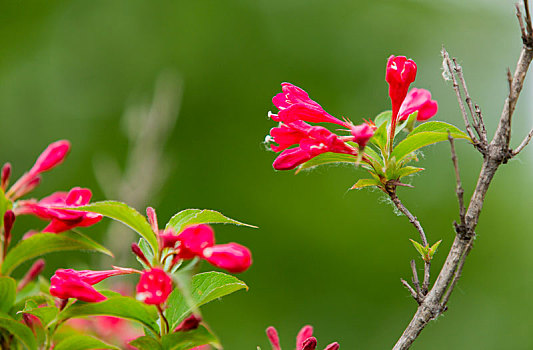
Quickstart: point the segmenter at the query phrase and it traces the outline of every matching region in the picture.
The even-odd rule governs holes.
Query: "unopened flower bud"
[[[317,345],[317,341],[316,338],[312,337],[310,337],[303,342],[302,346],[302,350],[315,350]]]
[[[193,330],[198,328],[202,319],[200,316],[196,315],[193,313],[179,324],[175,329],[174,332],[184,331],[188,331]]]
[[[273,327],[271,326],[266,329],[266,333],[269,340],[272,346],[272,349],[275,350],[281,350],[280,342],[279,337],[277,330]]]
[[[340,345],[336,342],[330,344],[323,350],[338,350],[340,347]]]
[[[29,180],[29,181],[22,183],[22,185],[16,192],[13,198],[19,198],[32,191],[40,184],[42,177],[37,175]]]
[[[12,168],[10,163],[5,163],[2,168],[1,171],[1,176],[0,187],[5,191],[9,183],[9,180],[11,173]]]
[[[21,280],[18,285],[17,289],[18,291],[22,290],[25,286],[38,277],[43,270],[45,266],[45,262],[44,259],[37,259],[39,260],[35,261],[23,278]]]
[[[159,268],[154,268],[152,269],[143,271],[143,272],[136,288],[137,295],[137,299],[147,304],[154,305],[158,305],[164,303],[167,299],[172,290],[172,280],[165,271]]]
[[[65,140],[61,140],[53,143],[48,146],[40,155],[32,168],[28,173],[32,175],[36,175],[49,170],[61,163],[65,158],[67,154],[70,149],[70,142]]]
[[[9,210],[7,210],[4,215],[4,223],[3,221],[4,227],[4,237],[5,241],[9,242],[11,235],[11,231],[15,221],[15,215],[13,211]]]
[[[228,243],[205,248],[203,252],[203,255],[206,260],[213,265],[234,273],[238,273],[246,271],[250,266],[252,262],[251,253],[248,248],[245,247],[236,243]]]
[[[157,234],[159,230],[158,225],[157,217],[154,208],[150,207],[147,207],[146,212],[148,220],[152,228],[153,232]]]
[[[150,267],[151,265],[147,258],[146,258],[144,254],[137,243],[132,243],[131,248],[133,253],[145,264]]]

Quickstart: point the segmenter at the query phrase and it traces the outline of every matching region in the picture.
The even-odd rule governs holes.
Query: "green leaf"
[[[154,260],[154,254],[152,251],[150,246],[144,238],[140,238],[138,243],[139,247],[146,258],[149,262],[156,263]],[[136,258],[141,264],[145,269],[149,268],[140,258],[136,256]]]
[[[359,179],[354,186],[350,189],[361,189],[365,187],[374,186],[382,187],[382,183],[379,181],[375,179]]]
[[[208,344],[218,348],[221,346],[217,338],[203,326],[201,326],[194,330],[189,331],[185,332],[177,332],[166,335],[162,337],[163,350],[188,350],[195,347]]]
[[[9,251],[1,267],[2,274],[8,275],[18,266],[24,262],[42,255],[54,252],[63,251],[80,250],[101,252],[110,256],[113,256],[111,252],[93,240],[77,232],[70,231],[59,234],[51,233],[39,233],[21,241]]]
[[[3,227],[4,215],[6,211],[11,209],[12,207],[12,202],[8,199],[5,196],[3,189],[0,188],[0,227]]]
[[[390,110],[386,111],[384,111],[375,117],[373,121],[377,128],[378,126],[378,129],[381,125],[386,124],[391,121],[392,117],[392,111]]]
[[[124,203],[115,201],[102,201],[89,204],[84,206],[76,207],[76,210],[82,211],[86,211],[100,214],[120,222],[128,226],[146,239],[155,253],[158,249],[158,246],[156,236],[146,218],[133,208]]]
[[[25,313],[33,315],[39,318],[42,324],[45,328],[56,318],[59,312],[58,308],[53,306],[48,306],[38,307],[37,303],[33,300],[28,300],[25,307],[23,311],[19,311],[19,313]]]
[[[86,317],[84,316],[102,315],[113,316],[132,320],[140,323],[155,334],[159,334],[159,326],[155,321],[158,317],[155,307],[146,305],[132,298],[120,296],[113,296],[104,301],[96,303],[82,303],[78,302],[74,305],[68,307],[59,314],[58,318],[61,322],[71,318]]]
[[[167,318],[172,329],[173,329],[189,314],[191,310],[207,303],[211,301],[229,294],[241,289],[248,289],[246,284],[233,276],[218,272],[212,271],[195,275],[192,279],[191,291],[192,297],[194,301],[194,305],[188,305],[177,287],[175,288],[168,298],[168,303],[169,307],[166,313]]]
[[[440,240],[437,242],[432,246],[431,247],[428,252],[430,260],[432,258],[436,252],[442,241],[443,240]]]
[[[295,174],[299,173],[303,170],[307,170],[319,166],[329,164],[329,165],[334,164],[355,164],[357,157],[352,155],[328,152],[319,155],[315,157],[301,165],[296,169]]]
[[[6,316],[8,315],[0,315],[0,329],[4,329],[15,337],[26,349],[31,350],[37,350],[37,343],[34,335],[32,331],[28,327],[17,321],[11,319]]]
[[[428,251],[428,247],[425,247],[420,244],[417,242],[411,239],[410,240],[415,248],[421,255],[424,261],[425,260],[427,259]]]
[[[412,131],[418,115],[418,111],[415,111],[409,115],[407,119],[397,126],[395,132],[395,136],[397,136],[401,131],[405,129],[409,132]]]
[[[413,130],[408,137],[395,146],[392,155],[399,162],[413,152],[423,147],[439,142],[448,140],[448,129],[450,132],[452,137],[465,139],[470,141],[470,138],[463,132],[453,125],[442,122],[429,122],[422,124]]]
[[[16,295],[16,283],[14,279],[9,277],[0,277],[0,312],[6,313],[10,310],[13,305],[15,301]]]
[[[142,336],[130,342],[129,345],[133,346],[139,350],[161,350],[162,346],[158,340],[152,337],[148,336]]]
[[[369,141],[371,143],[377,146],[382,152],[382,153],[386,153],[385,152],[387,141],[387,123],[383,123],[378,127],[373,136]]]
[[[76,350],[99,349],[120,349],[112,345],[106,343],[96,338],[86,335],[74,335],[66,338],[55,345],[54,350]]]
[[[396,172],[397,177],[398,179],[406,176],[411,175],[420,171],[424,170],[424,168],[422,168],[411,166],[404,166]]]
[[[258,228],[256,226],[250,225],[227,217],[217,211],[205,209],[204,210],[198,209],[186,209],[174,215],[167,224],[165,229],[172,228],[177,233],[179,233],[187,226],[195,224],[213,224],[220,223],[227,224],[225,223],[234,224],[240,226],[246,226],[254,228]]]

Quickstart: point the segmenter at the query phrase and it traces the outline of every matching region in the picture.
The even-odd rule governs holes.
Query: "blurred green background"
[[[179,116],[164,147],[165,159],[154,167],[147,159],[145,173],[133,182],[134,187],[168,170],[166,181],[148,197],[163,222],[181,208],[212,208],[261,228],[216,226],[218,242],[237,241],[252,248],[255,265],[241,277],[251,288],[204,307],[204,316],[229,350],[269,348],[263,329],[275,324],[287,349],[292,347],[297,330],[305,324],[314,324],[320,347],[337,340],[343,349],[390,349],[417,308],[398,280],[410,276],[409,260],[418,255],[407,238],[418,238],[406,218],[397,216],[384,195],[376,191],[346,191],[365,172],[344,167],[324,168],[295,176],[292,172],[275,172],[270,165],[276,155],[266,151],[262,141],[274,123],[267,118],[272,96],[281,90],[279,84],[286,80],[302,87],[331,114],[360,121],[390,107],[384,77],[386,59],[390,54],[407,55],[416,61],[420,70],[414,86],[430,89],[440,105],[438,119],[461,125],[459,110],[451,86],[441,78],[440,47],[444,44],[463,66],[473,98],[481,105],[491,133],[507,92],[505,69],[515,64],[521,44],[512,1],[354,1],[309,0],[81,1],[0,1],[0,161],[12,161],[17,176],[30,167],[39,152],[50,142],[64,137],[72,141],[73,149],[66,164],[46,175],[36,197],[78,185],[93,189],[95,201],[107,198],[94,173],[99,159],[116,159],[122,168],[132,144],[124,131],[123,114],[130,107],[151,102],[157,79],[164,71],[179,77],[184,87]],[[488,194],[477,232],[479,236],[449,306],[450,310],[426,328],[413,349],[533,349],[532,293],[532,149],[527,150],[499,171]],[[419,164],[427,170],[412,179],[413,189],[400,189],[400,197],[425,226],[430,242],[444,239],[433,266],[439,267],[453,239],[452,222],[458,215],[448,143],[427,148]],[[50,276],[57,267],[100,265],[107,268],[111,262],[89,254],[50,255],[46,273]],[[466,195],[470,196],[480,165],[479,154],[462,142],[458,147]],[[527,83],[514,122],[515,146],[531,127],[532,85]],[[109,220],[83,231],[103,242]],[[18,234],[40,222],[25,218],[16,223]],[[127,253],[129,240],[121,246]]]

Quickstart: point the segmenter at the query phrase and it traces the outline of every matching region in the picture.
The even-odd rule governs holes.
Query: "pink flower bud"
[[[167,299],[172,290],[172,280],[161,268],[152,268],[152,269],[143,271],[143,272],[136,288],[137,294],[137,299],[147,304],[158,305],[164,303]]]
[[[161,249],[166,248],[175,248],[176,244],[179,240],[178,235],[175,234],[174,230],[170,228],[166,230],[159,233],[159,240],[161,247]]]
[[[8,186],[12,168],[10,163],[5,163],[2,168],[1,171],[1,176],[0,187],[5,191],[7,187]]]
[[[217,245],[204,249],[203,254],[204,258],[210,263],[215,266],[234,273],[238,273],[246,271],[250,266],[252,262],[251,253],[249,249],[236,243],[229,243],[227,244]]]
[[[323,350],[338,350],[340,347],[340,345],[336,342],[330,344]]]
[[[51,169],[59,164],[63,161],[67,154],[70,149],[70,142],[65,140],[61,140],[53,143],[48,146],[38,158],[36,162],[32,168],[29,172],[30,176],[34,176]]]
[[[353,137],[353,141],[359,145],[360,149],[363,149],[374,134],[376,127],[372,122],[366,122],[359,125],[350,125],[350,130]]]
[[[35,326],[40,326],[41,324],[40,319],[37,317],[31,314],[27,313],[23,313],[22,315],[22,319],[24,323],[27,326],[35,333]]]
[[[133,253],[145,264],[150,267],[151,265],[147,258],[146,258],[144,254],[138,245],[139,244],[133,243],[132,242],[131,248]]]
[[[201,317],[194,314],[191,314],[191,315],[181,322],[174,330],[174,332],[184,331],[188,331],[193,330],[198,328],[202,319]]]
[[[428,120],[436,114],[438,109],[438,105],[436,101],[431,100],[431,93],[427,90],[414,88],[409,91],[402,104],[399,111],[399,120],[406,120],[410,114],[418,111],[417,120],[420,121]]]
[[[416,79],[417,67],[414,61],[403,56],[397,56],[391,55],[388,60],[386,70],[386,80],[389,85],[389,95],[392,102],[393,118],[397,116],[400,107],[407,93],[410,84]]]
[[[272,346],[272,349],[275,350],[281,350],[279,336],[277,331],[274,327],[270,326],[272,327],[268,327],[266,331],[267,336]]]
[[[151,207],[147,207],[146,212],[148,220],[151,226],[154,233],[158,234],[159,232],[158,223],[156,214],[155,210]]]
[[[40,273],[44,270],[45,264],[45,260],[41,259],[36,260],[19,283],[17,289],[19,291],[21,290],[28,284],[40,275]]]
[[[182,259],[191,259],[197,256],[203,256],[204,249],[214,245],[214,234],[213,230],[209,225],[203,224],[193,225],[188,227],[176,237],[180,241],[178,257]]]
[[[316,338],[312,337],[311,337],[307,339],[302,343],[302,345],[301,350],[315,350],[317,345],[317,341]]]
[[[297,336],[296,345],[297,350],[299,350],[303,349],[303,345],[304,341],[313,336],[313,327],[309,325],[305,325],[307,326],[302,327]]]

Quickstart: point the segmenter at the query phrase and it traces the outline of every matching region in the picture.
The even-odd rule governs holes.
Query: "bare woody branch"
[[[461,96],[455,75],[460,73],[453,69],[448,53],[443,49],[443,55],[453,81],[453,87],[456,92],[467,131],[474,142],[474,146],[483,153],[483,161],[475,189],[464,215],[464,226],[460,225],[456,226],[456,236],[441,270],[433,286],[418,308],[415,314],[393,349],[398,350],[408,349],[428,323],[444,311],[451,295],[461,275],[467,257],[472,248],[473,241],[475,237],[475,231],[487,192],[493,178],[500,165],[505,164],[509,158],[523,150],[533,136],[533,130],[522,142],[515,151],[510,150],[511,126],[512,117],[525,80],[526,75],[533,58],[533,34],[532,21],[527,0],[524,0],[525,12],[525,17],[517,6],[517,15],[522,34],[523,46],[514,72],[509,80],[509,94],[505,101],[497,129],[492,139],[484,149],[473,136],[465,106]],[[483,131],[483,125],[480,110],[476,105],[475,113]]]
[[[464,203],[464,190],[462,186],[460,175],[457,155],[456,154],[454,140],[452,136],[450,131],[448,131],[448,139],[450,143],[451,151],[451,157],[454,168],[454,171],[456,179],[456,194],[458,199],[459,207],[460,221],[461,225],[465,226],[465,219],[466,211]]]

